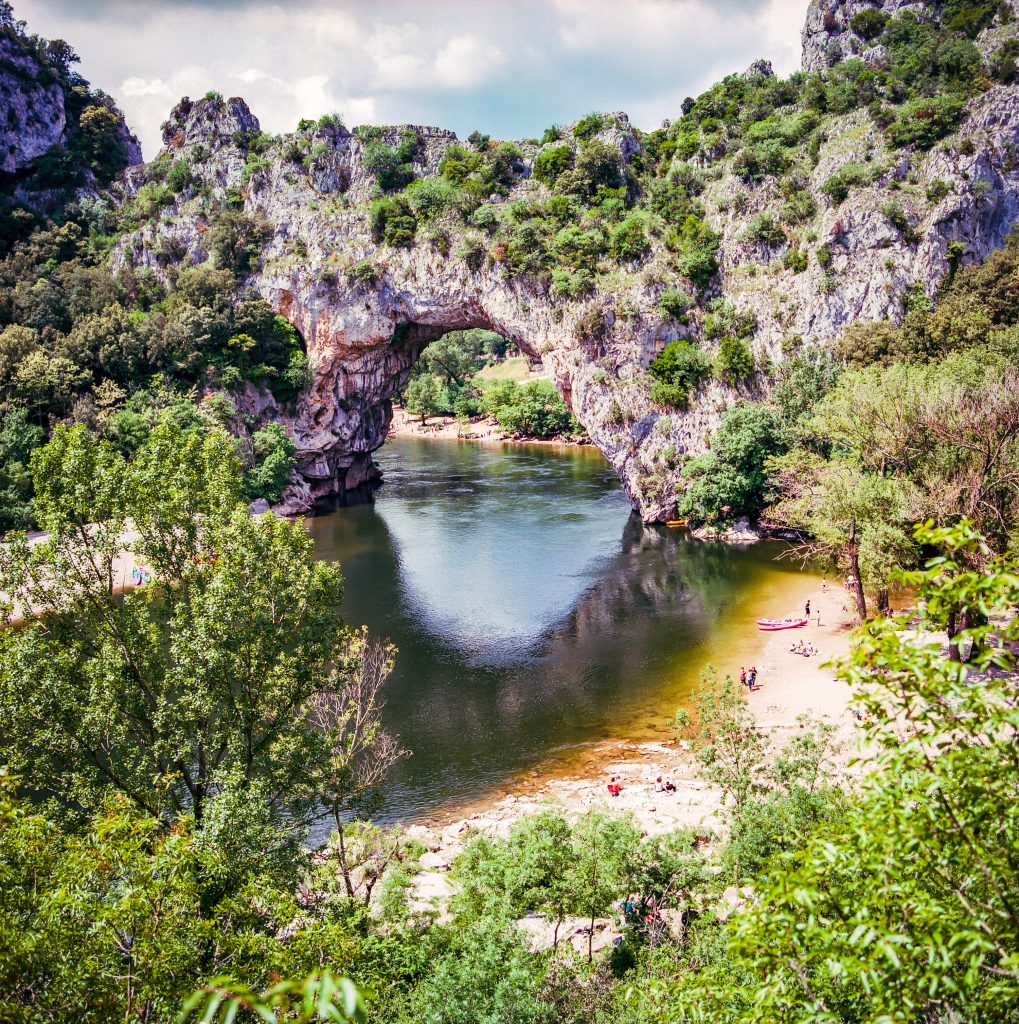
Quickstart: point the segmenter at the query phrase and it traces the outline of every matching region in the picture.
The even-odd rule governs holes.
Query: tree
[[[125,143],[127,132],[122,119],[116,112],[99,103],[87,107],[80,115],[77,134],[72,143],[101,185],[107,185],[127,164],[127,149]]]
[[[816,722],[802,715],[797,722],[801,731],[788,741],[762,775],[763,785],[767,787],[761,796],[744,804],[738,813],[731,814],[728,841],[722,851],[722,865],[730,870],[735,882],[758,875],[779,852],[801,848],[804,839],[825,825],[839,820],[846,811],[847,797],[833,781],[836,777],[836,756],[842,748],[834,725],[828,722]]]
[[[295,844],[282,843],[263,803],[232,790],[210,799],[209,824],[200,832],[186,815],[171,828],[138,810],[123,796],[113,796],[77,831],[61,825],[13,794],[15,779],[0,774],[0,873],[4,880],[0,909],[0,1016],[5,1020],[44,1020],[96,1024],[115,1019],[140,1022],[173,1020],[185,999],[212,973],[224,972],[240,960],[260,979],[268,973],[258,960],[271,958],[276,942],[274,920],[287,920],[298,908],[289,890],[304,858]]]
[[[494,841],[479,837],[470,842],[456,864],[456,876],[461,888],[452,902],[455,910],[469,920],[493,917],[511,920],[530,912],[539,912],[554,923],[553,948],[557,947],[559,930],[566,916],[577,909],[587,913],[591,899],[597,899],[592,887],[587,890],[588,902],[584,903],[579,899],[576,872],[577,862],[573,847],[571,826],[558,812],[545,811],[522,819],[515,824],[505,840]],[[584,881],[591,886],[589,874]]]
[[[405,389],[404,397],[406,410],[411,414],[420,416],[422,425],[426,423],[428,417],[438,413],[440,405],[442,385],[439,379],[434,374],[422,373],[412,378]]]
[[[13,324],[4,328],[0,335],[0,388],[6,391],[11,383],[20,364],[25,357],[38,349],[35,332],[26,327]]]
[[[342,589],[338,566],[316,560],[304,527],[269,516],[250,518],[242,502],[241,470],[231,439],[217,430],[186,433],[164,417],[130,463],[81,427],[61,429],[32,458],[36,518],[49,537],[33,545],[16,536],[0,552],[0,590],[8,599],[6,611],[42,612],[20,629],[0,633],[0,753],[33,791],[54,796],[72,813],[87,814],[115,790],[155,817],[170,821],[190,813],[202,825],[209,801],[231,781],[262,796],[274,815],[295,827],[319,813],[303,786],[321,741],[307,714],[315,694],[342,690],[349,633],[339,614]],[[151,573],[155,584],[119,596],[126,574],[120,551]]]
[[[656,403],[685,409],[691,392],[710,375],[710,362],[698,348],[696,344],[682,338],[668,344],[649,364],[648,371],[654,382],[651,397]]]
[[[768,750],[767,739],[756,723],[743,695],[728,675],[721,683],[710,665],[701,675],[701,688],[697,695],[694,720],[684,712],[677,713],[676,728],[681,732],[695,727],[699,741],[696,757],[706,779],[723,790],[723,799],[731,798],[735,812],[739,813],[753,794],[762,788],[761,775]]]
[[[321,749],[312,766],[308,786],[308,798],[320,801],[330,814],[335,827],[338,864],[349,899],[355,898],[354,863],[348,849],[348,817],[357,820],[368,817],[382,802],[382,784],[393,766],[409,753],[382,726],[381,717],[384,706],[381,690],[393,668],[395,650],[390,644],[370,640],[363,631],[351,636],[342,661],[349,666],[348,683],[342,690],[318,692],[312,699],[308,717],[320,736]],[[371,873],[363,870],[364,854],[360,857],[365,906],[371,898],[373,882],[382,876],[389,861],[400,856],[401,839],[379,834],[378,841],[391,849],[388,855],[373,854],[376,864]],[[367,846],[363,828],[360,835],[361,846]]]
[[[803,557],[827,559],[849,573],[856,602],[858,619],[862,622],[867,616],[866,593],[878,593],[879,605],[886,606],[888,585],[892,573],[910,563],[916,552],[909,528],[917,513],[917,492],[908,480],[863,473],[858,465],[844,459],[828,461],[799,450],[771,460],[768,465],[783,498],[768,511],[774,521],[809,532],[810,538],[797,549]]]
[[[971,518],[997,551],[1004,550],[1013,536],[1019,503],[1019,375],[1002,355],[976,347],[927,364],[900,363],[845,372],[834,389],[816,406],[811,417],[799,424],[804,446],[771,466],[784,495],[771,514],[782,523],[808,530],[815,539],[814,552],[843,558],[857,585],[858,613],[865,616],[865,590],[876,591],[881,605],[885,603],[889,572],[907,564],[914,551],[909,525],[929,517],[941,526]]]
[[[226,210],[217,217],[208,234],[209,250],[215,260],[217,268],[230,271],[238,278],[244,278],[259,266],[262,250],[271,236],[271,229],[239,210]]]
[[[596,811],[590,811],[578,820],[573,829],[573,843],[576,877],[576,903],[589,915],[588,948],[588,963],[593,962],[593,941],[596,917],[607,914],[624,885],[644,892],[644,887],[635,882],[634,859],[628,858],[633,848],[639,845],[640,836],[630,819],[622,816],[609,817]]]
[[[842,372],[842,365],[827,352],[818,348],[811,348],[781,362],[775,369],[770,398],[778,408],[786,425],[792,426],[809,414],[816,405],[835,386]]]
[[[570,412],[563,399],[551,382],[544,380],[537,380],[500,391],[501,396],[491,407],[501,427],[509,433],[520,436],[546,439],[580,433],[581,428]]]
[[[504,922],[487,919],[462,923],[449,930],[434,968],[412,992],[404,1019],[442,1024],[539,1024],[548,1019],[547,1007],[543,1005],[539,993],[546,971],[545,961],[532,955],[516,929]]]
[[[719,377],[733,385],[745,380],[750,377],[754,370],[755,366],[753,355],[744,341],[737,337],[726,335],[720,341],[717,361],[716,372]]]
[[[720,970],[706,970],[691,987],[677,989],[676,1014],[692,1006],[709,1018],[735,1004],[744,1007],[740,1020],[1006,1021],[1019,1001],[1019,866],[1019,809],[1014,796],[1019,777],[1015,656],[989,643],[992,632],[1009,642],[1019,637],[1019,565],[998,557],[979,571],[962,570],[964,552],[985,543],[968,525],[947,529],[919,528],[917,543],[955,552],[956,572],[939,560],[912,579],[927,607],[942,610],[964,601],[978,601],[991,616],[1005,615],[1008,627],[975,626],[969,634],[978,641],[977,682],[967,667],[944,659],[939,646],[903,636],[902,619],[871,622],[839,669],[870,718],[866,731],[871,769],[859,798],[801,849],[784,854],[758,883],[755,903],[737,919],[730,949],[745,964],[750,982],[744,987]],[[987,672],[996,663],[1007,672]]]
[[[769,480],[765,467],[769,458],[785,450],[787,442],[783,424],[778,413],[767,407],[742,403],[728,410],[712,440],[710,450],[684,467],[682,476],[690,481],[680,503],[680,513],[697,522],[733,521],[742,515],[756,516],[769,499]]]
[[[541,151],[535,159],[533,167],[533,176],[551,188],[561,173],[568,170],[573,166],[574,154],[572,147],[565,145],[547,147]]]
[[[418,364],[422,371],[436,376],[445,384],[461,388],[467,384],[480,367],[480,340],[476,332],[464,331],[455,331],[448,333],[432,343],[424,350]]]
[[[10,408],[0,414],[0,535],[12,530],[28,528],[32,523],[32,484],[29,468],[31,453],[43,441],[43,432],[40,428],[29,423],[24,409]]]
[[[553,938],[553,949],[557,948],[559,931],[564,920],[576,905],[576,893],[573,885],[572,870],[575,866],[570,826],[561,816],[552,812],[544,812],[522,819],[511,832],[509,853],[514,861],[517,892],[515,896],[518,905],[539,912],[554,923]]]
[[[295,463],[296,446],[280,423],[271,423],[252,435],[253,456],[258,461],[244,472],[245,487],[249,498],[263,497],[273,505],[279,502],[285,489],[290,483]]]

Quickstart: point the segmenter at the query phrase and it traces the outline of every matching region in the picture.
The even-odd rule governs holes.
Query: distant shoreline
[[[593,447],[591,440],[572,441],[561,438],[544,439],[506,435],[494,419],[484,418],[471,422],[464,427],[456,418],[449,416],[435,416],[428,419],[425,424],[421,424],[420,417],[412,416],[401,406],[394,406],[392,422],[387,437],[415,438],[428,440],[467,441],[507,445],[537,445],[566,448]]]

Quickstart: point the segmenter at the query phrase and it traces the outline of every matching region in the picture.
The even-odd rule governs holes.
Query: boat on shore
[[[773,619],[761,619],[757,620],[758,628],[763,631],[775,631],[779,630],[803,627],[807,625],[808,620],[805,618],[786,618],[781,620]]]

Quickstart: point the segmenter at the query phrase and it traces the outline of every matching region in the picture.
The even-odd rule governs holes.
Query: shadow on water
[[[768,543],[745,548],[693,541],[685,532],[645,526],[631,512],[611,467],[593,450],[506,447],[405,440],[388,444],[378,459],[386,475],[376,504],[342,509],[308,523],[320,557],[340,560],[346,580],[344,617],[397,644],[397,666],[387,687],[387,725],[414,754],[395,770],[384,819],[410,821],[477,797],[557,753],[603,739],[652,735],[666,725],[710,660],[726,668],[740,653],[732,629],[765,608],[776,613],[791,606],[790,583],[803,582],[795,564],[773,560],[780,547]]]

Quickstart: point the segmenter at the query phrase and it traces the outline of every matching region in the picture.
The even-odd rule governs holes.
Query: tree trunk
[[[354,891],[351,878],[345,849],[344,830],[344,825],[338,813],[336,813],[335,818],[337,827],[338,843],[338,848],[341,871],[348,896],[352,901],[354,898]]]
[[[966,609],[966,619],[963,628],[970,628],[987,625],[987,618],[977,609]],[[977,639],[973,637],[970,648],[964,660],[969,664],[979,654],[980,646]]]
[[[884,588],[878,590],[877,597],[877,606],[879,614],[883,616],[890,616],[891,609],[888,589]]]
[[[850,569],[854,582],[853,586],[859,620],[861,623],[867,618],[866,600],[860,575],[859,560],[859,546],[856,535],[856,522],[851,520],[849,530],[849,537],[847,550]]]
[[[971,643],[969,650],[964,657],[962,644],[953,641],[954,636],[972,627],[983,624],[985,621],[977,609],[964,608],[950,612],[946,627],[949,643],[949,656],[951,661],[958,663],[970,663],[978,652],[978,645],[974,639]]]

